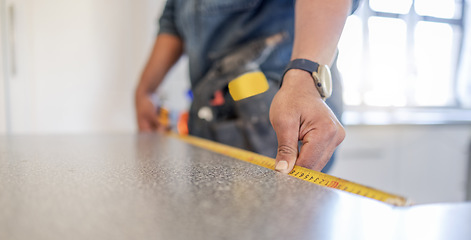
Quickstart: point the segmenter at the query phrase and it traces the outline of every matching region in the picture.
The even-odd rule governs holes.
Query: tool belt
[[[272,157],[276,155],[277,144],[276,135],[269,121],[269,111],[271,102],[279,87],[279,81],[272,79],[268,79],[269,89],[263,93],[237,101],[233,100],[228,89],[229,82],[241,75],[249,72],[260,71],[260,66],[274,49],[283,40],[282,33],[253,41],[236,49],[215,63],[205,76],[193,89],[193,100],[190,110],[188,126],[190,134],[196,136],[212,140]]]

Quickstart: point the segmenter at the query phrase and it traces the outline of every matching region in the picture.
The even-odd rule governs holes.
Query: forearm
[[[343,140],[345,136],[345,130],[331,110],[324,102],[316,88],[312,77],[306,70],[294,69],[287,72],[284,76],[283,85],[273,99],[270,110],[270,119],[276,133],[278,141],[278,150],[275,169],[281,172],[288,173],[292,170],[295,164],[319,171],[326,165],[336,148]],[[302,58],[326,65],[330,65],[336,52],[338,42],[351,6],[351,0],[297,0],[295,11],[295,35],[292,59]],[[298,148],[300,139],[303,143],[300,152]]]
[[[322,64],[331,65],[337,49],[337,45],[347,17],[349,15],[351,7],[351,0],[297,0],[295,11],[295,36],[292,57],[292,59],[301,58],[308,59]]]
[[[179,37],[169,34],[162,33],[164,34],[159,34],[156,40],[151,54],[142,74],[138,85],[136,91],[137,94],[148,94],[154,92],[160,84],[169,70],[176,62],[182,54],[183,50],[183,42]]]

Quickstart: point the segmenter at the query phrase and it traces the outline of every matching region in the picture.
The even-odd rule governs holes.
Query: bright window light
[[[401,19],[377,17],[371,17],[368,19],[369,37],[369,52],[368,85],[364,97],[364,101],[367,105],[376,106],[404,106],[406,103],[405,91],[407,87],[406,71],[405,66],[407,56],[406,51],[406,40],[407,27],[405,22]]]
[[[407,14],[409,11],[412,4],[412,0],[370,0],[369,3],[372,10],[382,12],[386,12],[402,14]]]
[[[464,39],[463,17],[461,13],[465,4],[465,0],[367,0],[352,16],[348,17],[339,45],[339,53],[338,66],[343,78],[344,90],[344,101],[347,106],[357,106],[364,110],[371,107],[463,107],[463,96],[455,94],[461,90],[457,87],[468,83],[458,83],[457,74],[463,56],[459,51]]]
[[[419,15],[436,17],[443,18],[453,18],[455,15],[455,0],[415,0],[415,10]]]
[[[420,21],[416,26],[415,31],[415,53],[417,68],[417,82],[415,98],[416,104],[420,106],[447,105],[452,101],[451,97],[453,93],[452,88],[452,84],[449,84],[451,78],[453,80],[452,67],[455,62],[452,57],[453,49],[453,30],[451,26],[443,23],[427,22]]]
[[[361,18],[356,15],[348,17],[342,37],[339,43],[339,52],[338,67],[340,72],[347,73],[343,78],[344,87],[349,90],[344,92],[344,100],[346,104],[353,105],[360,105],[362,101],[361,92],[361,88],[363,80],[363,70],[365,66],[362,61],[363,57],[363,31]]]

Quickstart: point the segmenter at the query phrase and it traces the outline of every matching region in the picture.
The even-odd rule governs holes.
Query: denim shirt
[[[269,121],[269,106],[273,97],[277,90],[285,67],[290,61],[294,36],[294,0],[167,0],[163,13],[160,19],[160,28],[159,33],[166,33],[175,35],[183,39],[185,51],[189,58],[190,74],[191,85],[193,90],[199,89],[197,85],[202,82],[209,69],[224,56],[256,39],[265,38],[282,32],[285,38],[259,67],[269,81],[272,87],[266,92],[253,97],[235,102],[228,99],[224,106],[228,106],[223,118],[209,122],[197,118],[199,98],[194,100],[191,107],[189,124],[190,134],[220,142],[259,153],[268,156],[275,157],[277,144],[276,135]],[[340,79],[335,62],[332,67],[333,95],[326,101],[339,120],[341,119],[342,107],[342,99]],[[353,9],[357,8],[359,0],[353,0]],[[233,117],[232,112],[236,112],[237,117]]]
[[[179,36],[183,40],[185,51],[189,58],[190,72],[190,79],[193,87],[202,78],[214,62],[225,53],[236,47],[256,38],[265,37],[282,32],[289,37],[269,57],[261,66],[261,69],[270,80],[280,81],[282,72],[290,59],[294,35],[294,0],[167,0],[163,13],[159,21],[160,25],[159,33],[167,33]],[[358,6],[358,0],[353,0],[353,10]]]

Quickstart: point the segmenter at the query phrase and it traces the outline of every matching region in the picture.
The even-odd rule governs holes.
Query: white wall
[[[155,32],[155,20],[158,10],[154,5],[156,11],[149,11],[152,7],[151,1],[141,1],[123,0],[119,1],[105,0],[72,1],[44,0],[35,2],[34,32],[35,38],[34,56],[37,90],[35,114],[37,118],[37,131],[44,132],[61,132],[76,131],[80,132],[113,131],[130,131],[134,130],[133,90],[150,48],[152,36]],[[42,60],[47,57],[49,61]]]
[[[11,127],[13,133],[53,133],[96,132],[119,132],[134,131],[136,127],[134,118],[133,95],[134,88],[152,46],[157,27],[157,18],[162,9],[164,1],[103,0],[7,0],[7,4],[14,4],[17,14],[15,28],[17,35],[17,43],[18,74],[10,78],[11,112]]]
[[[6,125],[6,111],[5,92],[5,85],[4,87],[5,80],[4,82],[3,63],[1,57],[0,59],[0,134],[2,134],[6,133],[7,130]],[[0,47],[0,57],[2,53],[1,48]],[[1,45],[1,41],[0,43]]]
[[[6,133],[7,129],[6,128],[6,103],[5,74],[4,65],[5,63],[3,59],[4,53],[3,54],[4,42],[4,25],[5,21],[4,16],[4,11],[3,4],[4,2],[0,0],[0,134],[2,134]]]
[[[33,41],[31,29],[32,15],[33,14],[31,0],[5,0],[5,6],[7,13],[5,17],[7,26],[6,47],[4,55],[4,60],[8,61],[9,69],[5,69],[8,73],[6,81],[8,102],[10,126],[10,131],[13,130],[16,132],[25,132],[32,131],[35,125],[33,111],[34,105],[35,87],[32,68],[32,41]],[[12,10],[14,15],[10,15]]]

